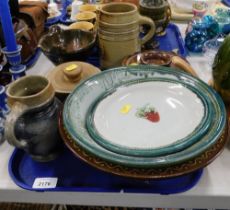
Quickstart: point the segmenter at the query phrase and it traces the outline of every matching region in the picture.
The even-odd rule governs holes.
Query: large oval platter
[[[195,171],[206,166],[212,162],[222,151],[228,139],[229,128],[226,124],[226,127],[216,143],[206,150],[201,154],[187,161],[178,164],[161,167],[154,168],[150,167],[146,168],[133,167],[125,166],[120,164],[112,163],[90,153],[86,151],[76,143],[68,133],[63,125],[63,121],[60,117],[59,122],[60,132],[63,139],[67,147],[78,157],[90,165],[104,171],[117,175],[131,178],[146,179],[158,179],[167,178],[184,175]]]
[[[144,66],[137,66],[135,67],[124,67],[108,70],[92,77],[80,84],[67,99],[64,106],[63,115],[63,122],[67,131],[77,144],[90,153],[103,159],[114,163],[131,166],[140,167],[157,167],[175,164],[182,162],[195,157],[205,151],[217,141],[224,129],[226,122],[226,114],[223,102],[219,95],[211,88],[206,84],[200,80],[180,71],[169,68]],[[129,155],[120,154],[109,150],[97,143],[94,138],[91,137],[86,126],[87,115],[89,111],[98,99],[104,96],[108,92],[112,91],[119,86],[124,86],[128,83],[136,83],[139,81],[147,80],[152,80],[156,81],[164,78],[171,81],[173,80],[175,84],[183,85],[184,87],[189,86],[189,87],[197,90],[196,93],[203,94],[199,96],[200,100],[206,102],[208,107],[211,118],[208,122],[208,130],[198,140],[196,139],[191,145],[180,151],[161,156],[151,157],[137,157]]]
[[[192,86],[181,81],[177,81],[167,78],[143,79],[126,83],[125,86],[119,86],[111,91],[107,92],[95,102],[86,117],[87,128],[93,139],[99,144],[107,149],[120,154],[135,156],[143,156],[150,157],[164,155],[180,151],[191,145],[200,139],[205,134],[209,127],[212,117],[212,113],[210,109],[210,105],[204,94]]]

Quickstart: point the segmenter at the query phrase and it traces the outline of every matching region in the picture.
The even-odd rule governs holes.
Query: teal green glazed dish
[[[86,116],[86,126],[91,137],[99,144],[109,150],[124,155],[146,157],[153,157],[171,154],[182,150],[190,146],[201,139],[202,136],[206,133],[210,126],[213,115],[210,103],[206,99],[205,94],[198,89],[182,81],[166,78],[156,78],[151,79],[142,79],[132,82],[128,82],[124,85],[116,87],[112,90],[107,92],[96,100],[90,108]],[[120,118],[120,123],[111,123],[112,128],[105,132],[109,132],[108,139],[104,138],[103,134],[109,123],[105,116],[101,117],[105,111],[115,104],[117,99],[115,101],[111,101],[111,95],[116,94],[121,88],[126,89],[133,85],[145,83],[149,83],[152,82],[153,86],[148,85],[147,88],[151,89],[150,96],[163,105],[164,101],[171,99],[169,106],[168,113],[164,108],[164,112],[160,114],[165,116],[166,122],[154,122],[157,123],[162,123],[162,126],[156,126],[150,120],[145,127],[145,125],[148,119],[145,115],[149,115],[154,117],[154,113],[142,113],[144,119],[132,127],[131,126],[129,136],[119,135],[119,130],[127,130],[126,127],[131,124],[130,121],[139,121],[137,114],[138,110],[133,112],[133,117],[125,121],[125,118]],[[99,114],[103,121],[102,122],[95,122],[94,118],[97,117],[95,113],[99,105],[105,100],[109,100],[111,104],[108,107],[108,102],[102,109],[102,113]],[[176,106],[178,102],[184,106],[193,103],[195,104],[190,109],[201,109],[198,115],[194,114],[191,110],[181,110],[185,107]],[[125,94],[127,103],[122,102],[123,109],[127,109],[126,104],[129,104],[128,109],[139,102],[134,100],[133,105],[130,105],[130,103],[132,96],[127,100],[127,89],[120,97],[121,99]],[[170,126],[174,121],[175,117],[177,117],[177,126],[181,129],[177,129],[175,134],[175,127]],[[143,145],[143,139],[148,128],[150,129],[147,133],[151,133],[151,136],[146,136],[147,140],[145,145]],[[139,138],[140,132],[135,133],[136,128],[138,130],[139,126],[146,131],[141,133],[142,139]],[[184,129],[189,129],[186,134],[180,138],[178,134]],[[165,137],[161,132],[161,131],[167,129],[170,136]],[[112,120],[119,115],[115,108],[113,111]],[[97,123],[100,125],[104,123],[107,125],[102,127],[100,133],[97,128]],[[192,119],[196,121],[194,125],[184,122]],[[129,90],[129,95],[133,94],[135,90],[138,90],[141,95],[140,88],[138,89]],[[170,88],[170,87],[174,89],[169,92],[163,90],[163,88]],[[181,123],[179,126],[178,119],[179,114],[182,117]],[[130,110],[122,110],[126,113],[120,113],[126,116]],[[147,90],[142,90],[147,100],[146,94]],[[158,95],[158,88],[163,93]],[[186,91],[182,96],[183,87]],[[181,95],[181,98],[175,97],[175,95]],[[169,132],[169,125],[173,132]],[[176,107],[178,109],[177,114],[175,111]],[[190,94],[186,94],[186,92],[190,91]],[[174,116],[170,113],[174,111]],[[143,95],[141,104],[143,104]],[[174,99],[175,103],[171,100]]]
[[[186,73],[171,68],[147,66],[135,66],[133,67],[121,67],[105,71],[86,80],[79,85],[68,97],[64,105],[63,114],[63,123],[65,128],[74,141],[84,149],[92,154],[110,162],[132,167],[133,166],[142,168],[167,166],[183,162],[200,155],[217,141],[224,129],[226,122],[226,111],[222,100],[218,94],[210,87],[202,81]],[[114,103],[110,103],[116,99],[116,95],[110,94],[112,100],[106,98],[99,103],[100,109],[95,109],[95,114],[99,115],[93,118],[97,126],[101,119],[99,116],[105,117],[109,116],[114,124],[121,116],[125,120],[130,118],[135,119],[128,122],[139,124],[149,130],[151,135],[152,130],[163,125],[167,125],[167,129],[162,130],[159,134],[167,140],[167,145],[170,138],[169,131],[174,135],[188,136],[187,134],[196,129],[205,121],[204,125],[208,127],[201,137],[197,139],[189,146],[179,151],[164,155],[152,157],[136,156],[120,154],[110,150],[100,145],[90,134],[87,128],[87,120],[89,115],[89,111],[95,103],[107,93],[114,93],[115,87],[121,87],[118,92],[118,96],[127,96],[121,94],[128,92],[138,94],[130,97],[130,103],[118,104],[118,109],[113,109]],[[141,95],[138,91],[132,91],[132,89],[149,90],[148,85],[152,88],[159,88],[155,96],[160,100],[162,93],[161,88],[169,95],[170,100],[166,101],[171,106],[166,106],[166,113],[170,113],[171,117],[169,118],[164,113],[164,104],[159,100],[152,101],[147,105],[142,97],[137,101],[136,96],[141,97],[146,95],[152,99],[151,91]],[[135,149],[147,149],[150,142],[147,137],[147,142],[141,139],[140,142],[136,141]],[[186,120],[184,124],[192,123],[193,126],[184,126],[180,112],[186,113]],[[174,111],[168,111],[168,107],[173,107],[173,105],[182,106],[175,111],[177,117],[174,116]],[[190,99],[187,103],[184,99],[183,95],[190,96],[198,102],[197,104]],[[119,135],[130,134],[129,125],[127,130],[120,130]],[[173,119],[175,121],[168,126],[166,119]],[[174,136],[173,142],[178,144],[178,136]],[[134,98],[137,103],[139,109],[134,108],[135,103],[133,103]],[[198,116],[198,121],[194,121],[193,115]],[[183,125],[182,132],[176,125]],[[151,148],[159,149],[159,145],[154,148],[152,143]],[[113,143],[117,139],[108,139]],[[153,110],[160,115],[152,114]],[[134,132],[140,132],[145,129],[140,129]],[[196,114],[195,107],[200,111]],[[129,148],[133,148],[133,145],[128,144]],[[172,89],[179,89],[178,93]],[[193,119],[190,123],[189,116]],[[120,120],[117,125],[122,125]],[[207,118],[204,117],[207,110]],[[99,126],[98,130],[104,128]],[[107,123],[102,123],[104,127]],[[176,128],[174,133],[172,128]],[[101,136],[103,131],[99,131]],[[111,107],[112,113],[110,109],[106,107]],[[123,98],[129,98],[129,93],[128,96]],[[176,99],[173,94],[176,94]],[[104,135],[110,132],[106,132]]]

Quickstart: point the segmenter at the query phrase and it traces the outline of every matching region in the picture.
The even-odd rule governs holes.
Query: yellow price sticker
[[[74,64],[72,64],[68,66],[64,69],[67,71],[72,71],[78,67],[78,65]]]
[[[133,63],[129,64],[129,66],[135,66],[139,64],[137,63]]]
[[[122,114],[126,114],[131,110],[132,106],[133,105],[127,104],[123,106],[120,110],[120,111]]]

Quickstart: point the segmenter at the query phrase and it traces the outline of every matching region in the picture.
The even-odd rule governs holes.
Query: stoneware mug
[[[114,3],[105,4],[101,6],[98,8],[99,14],[99,20],[107,23],[114,24],[124,24],[132,22],[139,19],[139,14],[137,6],[131,3],[118,2],[114,2]]]
[[[90,22],[84,21],[78,21],[80,22],[75,22],[68,26],[68,29],[77,29],[89,31],[93,31],[94,29],[94,24]]]
[[[99,12],[98,25],[99,45],[101,53],[100,61],[101,67],[105,69],[112,67],[120,66],[124,57],[125,57],[141,50],[141,46],[151,39],[155,32],[155,24],[150,18],[146,17],[140,15],[137,8],[134,4],[128,3],[116,2],[112,3],[106,4],[100,7]],[[144,37],[140,38],[140,25],[148,25],[150,29]]]
[[[79,7],[79,11],[82,12],[86,11],[95,12],[97,11],[97,6],[94,4],[84,4],[80,6]]]
[[[50,82],[45,77],[41,76],[29,75],[30,76],[25,76],[17,80],[10,84],[6,92],[8,99],[8,104],[11,110],[9,114],[7,115],[5,125],[5,136],[8,142],[18,148],[25,150],[34,160],[41,161],[49,161],[55,158],[61,150],[63,145],[58,130],[58,117],[61,106],[61,104],[54,96],[55,92]]]
[[[96,13],[89,11],[83,11],[85,12],[81,12],[76,15],[76,20],[79,21],[86,21],[90,22],[94,24],[96,21],[96,17],[97,17]]]

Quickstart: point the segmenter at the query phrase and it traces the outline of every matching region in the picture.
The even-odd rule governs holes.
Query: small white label
[[[55,188],[57,184],[57,180],[59,179],[55,178],[51,178],[48,177],[44,178],[36,178],[34,181],[32,188],[37,189],[42,189]]]

